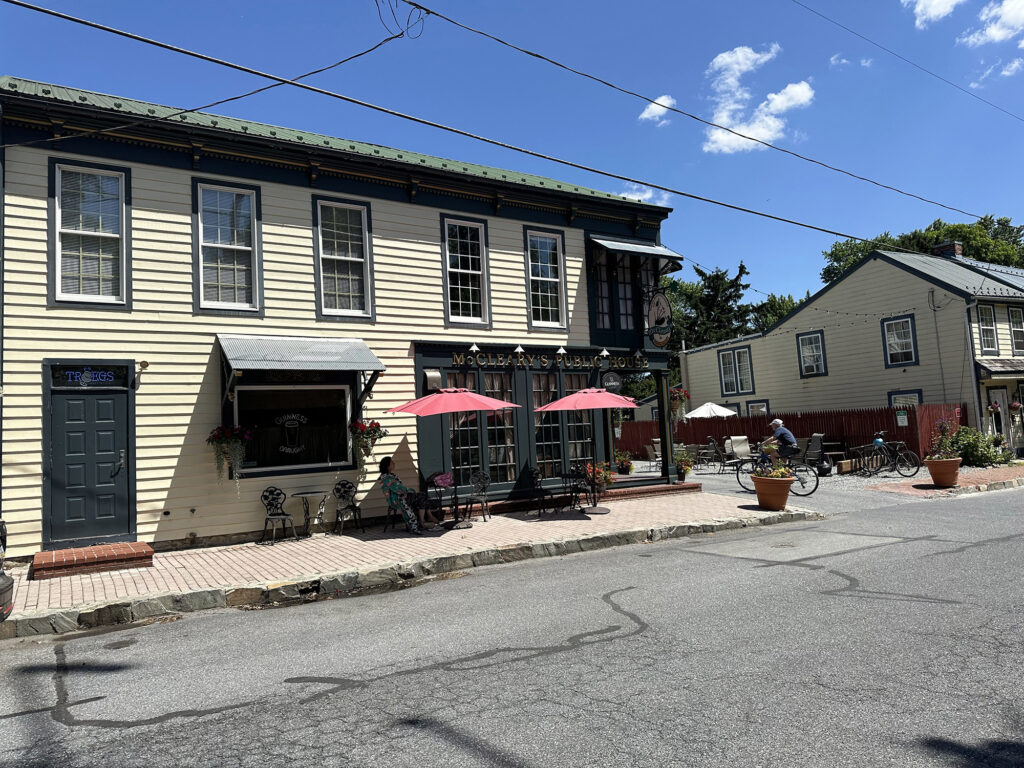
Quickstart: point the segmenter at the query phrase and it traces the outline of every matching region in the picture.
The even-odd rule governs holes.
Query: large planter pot
[[[787,502],[791,484],[794,482],[795,478],[771,478],[752,476],[759,506],[763,509],[774,511],[784,511]]]
[[[952,487],[957,486],[959,469],[962,459],[958,457],[953,459],[925,459],[924,462],[927,467],[932,479],[934,485],[940,487]]]

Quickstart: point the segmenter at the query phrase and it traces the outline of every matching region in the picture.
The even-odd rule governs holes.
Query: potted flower
[[[236,486],[236,494],[240,494],[240,474],[246,451],[246,445],[252,438],[252,431],[246,427],[236,426],[220,426],[213,429],[205,441],[214,448],[216,470],[218,481],[223,481],[225,466],[229,468],[233,475]]]
[[[774,511],[781,511],[785,509],[791,485],[795,479],[794,471],[786,464],[779,460],[771,464],[759,464],[751,475],[758,501],[758,505],[763,509]]]
[[[998,402],[993,401],[988,404],[987,409],[989,413],[995,414],[1000,412],[1000,406]]]
[[[1020,413],[1022,406],[1021,402],[1015,400],[1009,404],[1009,408],[1012,414],[1016,414]]]
[[[684,481],[687,475],[693,467],[693,458],[688,454],[677,450],[673,455],[673,459],[678,477],[680,481]]]
[[[588,483],[594,488],[597,493],[602,493],[613,480],[609,462],[587,462],[585,470],[585,475]]]
[[[931,446],[924,462],[928,469],[934,485],[940,487],[955,487],[958,483],[958,474],[962,459],[953,439],[955,431],[952,424],[945,420],[939,420],[936,424],[932,436]]]
[[[360,464],[371,456],[373,448],[377,441],[388,435],[388,431],[382,427],[378,421],[358,419],[350,423],[349,430],[353,441],[353,445],[356,450],[356,458]]]
[[[627,475],[633,472],[634,467],[631,455],[626,451],[620,450],[616,450],[614,455],[615,459],[617,473]]]

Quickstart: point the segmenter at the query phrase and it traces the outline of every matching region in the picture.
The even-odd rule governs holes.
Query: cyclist
[[[770,427],[774,430],[772,438],[767,444],[776,446],[779,456],[783,458],[788,458],[795,455],[799,452],[797,441],[793,434],[788,428],[784,427],[781,419],[776,418],[770,422]]]

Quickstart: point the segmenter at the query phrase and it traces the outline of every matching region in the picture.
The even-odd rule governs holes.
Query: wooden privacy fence
[[[960,426],[966,424],[966,404],[927,404],[915,406],[785,413],[774,413],[770,416],[763,415],[683,420],[675,428],[674,442],[678,444],[705,443],[709,435],[722,444],[724,438],[731,435],[745,435],[752,444],[771,434],[768,422],[779,417],[797,438],[809,438],[814,433],[823,433],[825,443],[840,443],[842,450],[872,442],[875,432],[886,430],[886,440],[903,440],[913,452],[923,457],[929,447],[934,424],[942,418]],[[621,436],[616,441],[616,449],[628,451],[635,457],[647,458],[646,446],[653,445],[652,440],[659,437],[657,422],[651,421],[623,422]],[[905,412],[907,425],[901,427],[897,422],[897,412]]]

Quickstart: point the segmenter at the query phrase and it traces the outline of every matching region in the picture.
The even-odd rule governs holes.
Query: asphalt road
[[[65,638],[0,642],[0,765],[21,768],[92,766],[499,766],[992,766],[1024,766],[1024,518],[1024,489],[840,513],[825,521],[772,526],[482,569],[400,592],[272,610],[204,612],[166,623]]]

